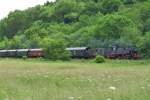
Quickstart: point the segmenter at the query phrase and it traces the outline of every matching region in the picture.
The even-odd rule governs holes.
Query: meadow
[[[150,100],[150,61],[148,60],[133,61],[125,60],[109,60],[102,64],[97,64],[91,61],[85,60],[75,60],[67,62],[55,61],[33,60],[29,59],[25,60],[15,59],[0,59],[0,100]]]

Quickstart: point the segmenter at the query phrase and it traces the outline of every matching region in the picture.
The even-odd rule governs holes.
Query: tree
[[[69,13],[77,11],[75,10],[79,8],[75,8],[77,7],[76,1],[74,0],[68,0],[70,1],[66,0],[60,0],[56,3],[55,8],[55,10],[52,16],[53,17],[55,17],[55,20],[59,22],[62,22],[64,20],[64,16]]]
[[[3,49],[5,49],[5,42],[3,41],[1,42],[0,43],[0,50]]]
[[[32,24],[33,25],[29,27],[31,28],[26,29],[24,33],[25,33],[25,35],[29,38],[27,39],[31,39],[30,40],[36,37],[38,37],[42,38],[48,35],[48,31],[46,29],[47,25],[44,25],[46,24],[42,22],[44,21],[39,20],[37,21],[36,21]]]
[[[100,11],[104,14],[106,14],[118,11],[120,4],[121,6],[121,1],[119,0],[102,0],[101,5],[100,4],[101,8]]]
[[[135,2],[135,0],[122,0],[124,4],[134,4]]]
[[[130,44],[138,46],[138,48],[142,48],[138,45],[142,43],[141,47],[146,47],[140,50],[147,50],[144,40],[146,37],[145,35],[150,31],[150,0],[57,0],[54,2],[48,2],[43,5],[39,5],[34,7],[32,7],[23,11],[15,10],[17,11],[12,12],[5,18],[0,21],[0,48],[4,49],[21,48],[39,48],[43,47],[45,48],[49,48],[49,45],[52,45],[54,51],[54,47],[52,44],[56,45],[60,44],[64,46],[63,47],[70,46],[68,47],[75,46],[80,46],[103,47],[107,47],[114,43],[119,43],[127,45],[131,45]],[[56,59],[60,57],[59,55],[56,55]],[[44,44],[47,43],[47,45],[43,46],[40,44]],[[143,40],[141,43],[139,43],[139,40]],[[59,41],[64,42],[61,44]],[[127,5],[131,3],[133,5]],[[49,50],[52,48],[48,49]],[[56,54],[58,53],[53,53]]]
[[[69,24],[70,23],[79,21],[79,17],[78,13],[70,13],[64,16],[64,23]]]
[[[149,0],[137,0],[135,1],[144,2]]]
[[[150,17],[150,3],[145,3],[142,7],[140,11],[140,18],[144,21],[148,20]]]
[[[83,13],[87,15],[94,15],[98,13],[99,11],[99,9],[98,4],[91,0],[89,1],[87,2],[89,3],[86,3],[83,10],[81,8],[81,13],[80,11],[81,15]]]
[[[10,46],[11,49],[15,49],[24,48],[23,46],[23,42],[21,38],[22,37],[16,36],[9,42],[11,43]]]
[[[59,60],[69,60],[70,55],[69,54],[65,49],[66,49],[66,45],[64,41],[62,40],[57,40],[57,41],[53,39],[45,38],[41,41],[41,45],[44,49],[44,56],[46,59]]]
[[[27,24],[26,23],[26,18],[25,13],[21,12],[23,11],[15,10],[17,11],[11,12],[8,16],[8,18],[5,18],[2,22],[0,26],[1,30],[0,28],[1,35],[7,37],[7,38],[11,38],[16,35],[16,33],[20,30],[24,30],[24,28],[25,28]]]
[[[150,58],[150,32],[147,32],[143,38],[139,41],[138,46],[140,49],[142,56],[142,57],[149,58]]]
[[[143,33],[150,31],[150,19],[146,20],[144,24]]]
[[[131,27],[132,28],[136,27],[135,26],[133,22],[131,22],[133,21],[124,16],[116,15],[108,15],[104,17],[100,20],[99,24],[97,24],[97,28],[96,26],[94,37],[98,39],[100,38],[103,39],[109,39],[107,40],[112,39],[117,39],[121,38],[121,37],[126,35],[127,34],[128,34],[126,30]],[[132,29],[130,33],[130,34],[134,34],[135,33],[131,33],[132,31]]]

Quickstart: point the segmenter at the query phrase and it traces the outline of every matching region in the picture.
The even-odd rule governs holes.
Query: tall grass
[[[0,100],[150,100],[150,61],[131,61],[125,60],[123,61],[119,60],[113,61],[109,60],[105,63],[101,64],[96,64],[91,61],[87,61],[83,60],[82,61],[76,60],[68,62],[63,62],[59,61],[53,62],[37,60],[30,60],[8,59],[0,59]]]

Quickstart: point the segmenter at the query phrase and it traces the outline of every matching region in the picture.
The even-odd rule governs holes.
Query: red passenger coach
[[[43,55],[43,50],[41,49],[29,49],[28,53],[28,57],[34,58],[43,57],[44,53]]]

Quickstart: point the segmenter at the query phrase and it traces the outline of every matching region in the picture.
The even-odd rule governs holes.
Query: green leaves
[[[141,38],[140,42],[139,40],[138,46],[140,49],[142,56],[146,58],[150,58],[150,31],[148,32],[147,32],[143,38]]]
[[[101,7],[101,12],[104,14],[106,14],[118,11],[120,4],[121,6],[121,1],[119,0],[102,0]]]
[[[112,39],[110,38],[118,39],[125,34],[125,32],[124,34],[126,28],[129,27],[133,27],[132,23],[133,25],[133,22],[131,20],[123,16],[117,15],[108,15],[104,17],[100,20],[100,21],[96,28],[95,35],[95,37],[100,38],[107,39],[105,38]]]
[[[113,43],[119,43],[129,45],[135,45],[141,48],[142,53],[145,50],[149,49],[146,45],[148,40],[144,38],[146,38],[150,30],[150,4],[149,0],[57,0],[56,2],[52,3],[47,2],[45,5],[33,7],[23,11],[15,11],[10,13],[9,16],[0,21],[0,49],[15,48],[38,48],[43,47],[47,50],[47,54],[53,55],[54,59],[60,58],[60,53],[57,46],[61,48],[61,54],[67,55],[62,50],[67,46],[82,46],[101,47],[105,47],[110,45]],[[52,52],[55,52],[56,52],[54,56]],[[57,51],[53,50],[55,47]],[[143,41],[140,43],[137,41]],[[53,48],[49,48],[50,45]],[[49,55],[47,58],[51,58]],[[52,49],[51,53],[50,49]]]
[[[70,55],[69,54],[65,49],[66,49],[66,45],[65,41],[61,40],[57,40],[57,41],[53,39],[45,38],[41,41],[41,47],[43,47],[45,54],[44,52],[45,55],[43,56],[47,59],[56,60],[69,60]]]

